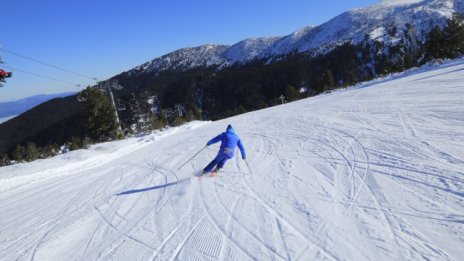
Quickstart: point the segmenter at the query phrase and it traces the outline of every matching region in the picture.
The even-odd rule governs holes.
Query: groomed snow
[[[45,160],[0,168],[0,259],[5,260],[420,260],[464,260],[464,224],[464,63],[463,59],[412,71],[311,98],[214,122],[197,122],[162,133],[92,146],[89,150],[76,151]],[[179,171],[179,166],[201,149],[209,139],[225,129],[228,123],[233,125],[246,146],[251,172],[239,157],[231,160],[217,177],[198,180],[192,176],[214,157],[219,146],[208,147]]]

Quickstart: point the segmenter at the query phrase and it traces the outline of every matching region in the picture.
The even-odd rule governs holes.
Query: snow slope
[[[211,123],[195,123],[153,135],[96,145],[90,149],[71,152],[50,159],[0,168],[0,259],[5,260],[420,260],[464,260],[464,222],[464,59],[389,77],[331,93]],[[246,146],[251,173],[240,157],[230,160],[217,178],[206,177],[199,181],[191,176],[214,157],[219,146],[208,147],[182,169],[177,168],[203,147],[208,140],[223,130],[230,123],[234,126]]]

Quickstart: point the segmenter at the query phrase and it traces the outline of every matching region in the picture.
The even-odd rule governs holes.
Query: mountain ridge
[[[14,115],[18,115],[42,103],[55,98],[59,98],[74,95],[76,92],[62,92],[64,93],[48,94],[40,94],[27,97],[16,100],[0,102],[0,118],[4,118],[9,117]]]
[[[344,43],[357,44],[366,39],[367,35],[372,40],[383,42],[391,46],[395,46],[399,40],[405,38],[405,31],[414,31],[414,35],[418,41],[424,41],[426,33],[435,26],[444,26],[446,20],[450,18],[454,12],[464,12],[464,4],[458,0],[386,0],[382,2],[366,7],[351,10],[343,13],[318,26],[306,26],[286,36],[248,38],[231,45],[206,44],[195,47],[190,47],[179,49],[147,62],[128,71],[130,73],[146,71],[151,72],[158,72],[166,70],[186,70],[201,66],[216,66],[220,68],[237,63],[245,63],[255,59],[272,59],[295,51],[299,53],[307,52],[314,56],[325,53]]]

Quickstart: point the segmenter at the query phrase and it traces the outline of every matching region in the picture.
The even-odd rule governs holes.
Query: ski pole
[[[176,170],[179,170],[190,161],[202,151],[208,146],[206,144],[203,148],[194,155],[187,161]]]
[[[253,175],[253,173],[246,159],[245,160],[246,164],[251,174]]]

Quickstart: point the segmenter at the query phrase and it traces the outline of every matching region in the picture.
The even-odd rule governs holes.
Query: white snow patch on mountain
[[[242,63],[256,58],[260,58],[263,56],[262,53],[276,42],[280,37],[270,37],[268,38],[263,38],[247,39],[238,43],[233,45],[226,50],[223,55],[230,63],[240,62]]]
[[[198,47],[181,49],[168,54],[141,65],[133,69],[131,72],[150,71],[158,72],[169,69],[176,69],[183,70],[200,66],[211,66],[215,65],[226,64],[228,61],[221,57],[223,52],[227,49],[228,46],[220,45],[214,45],[203,45]]]

